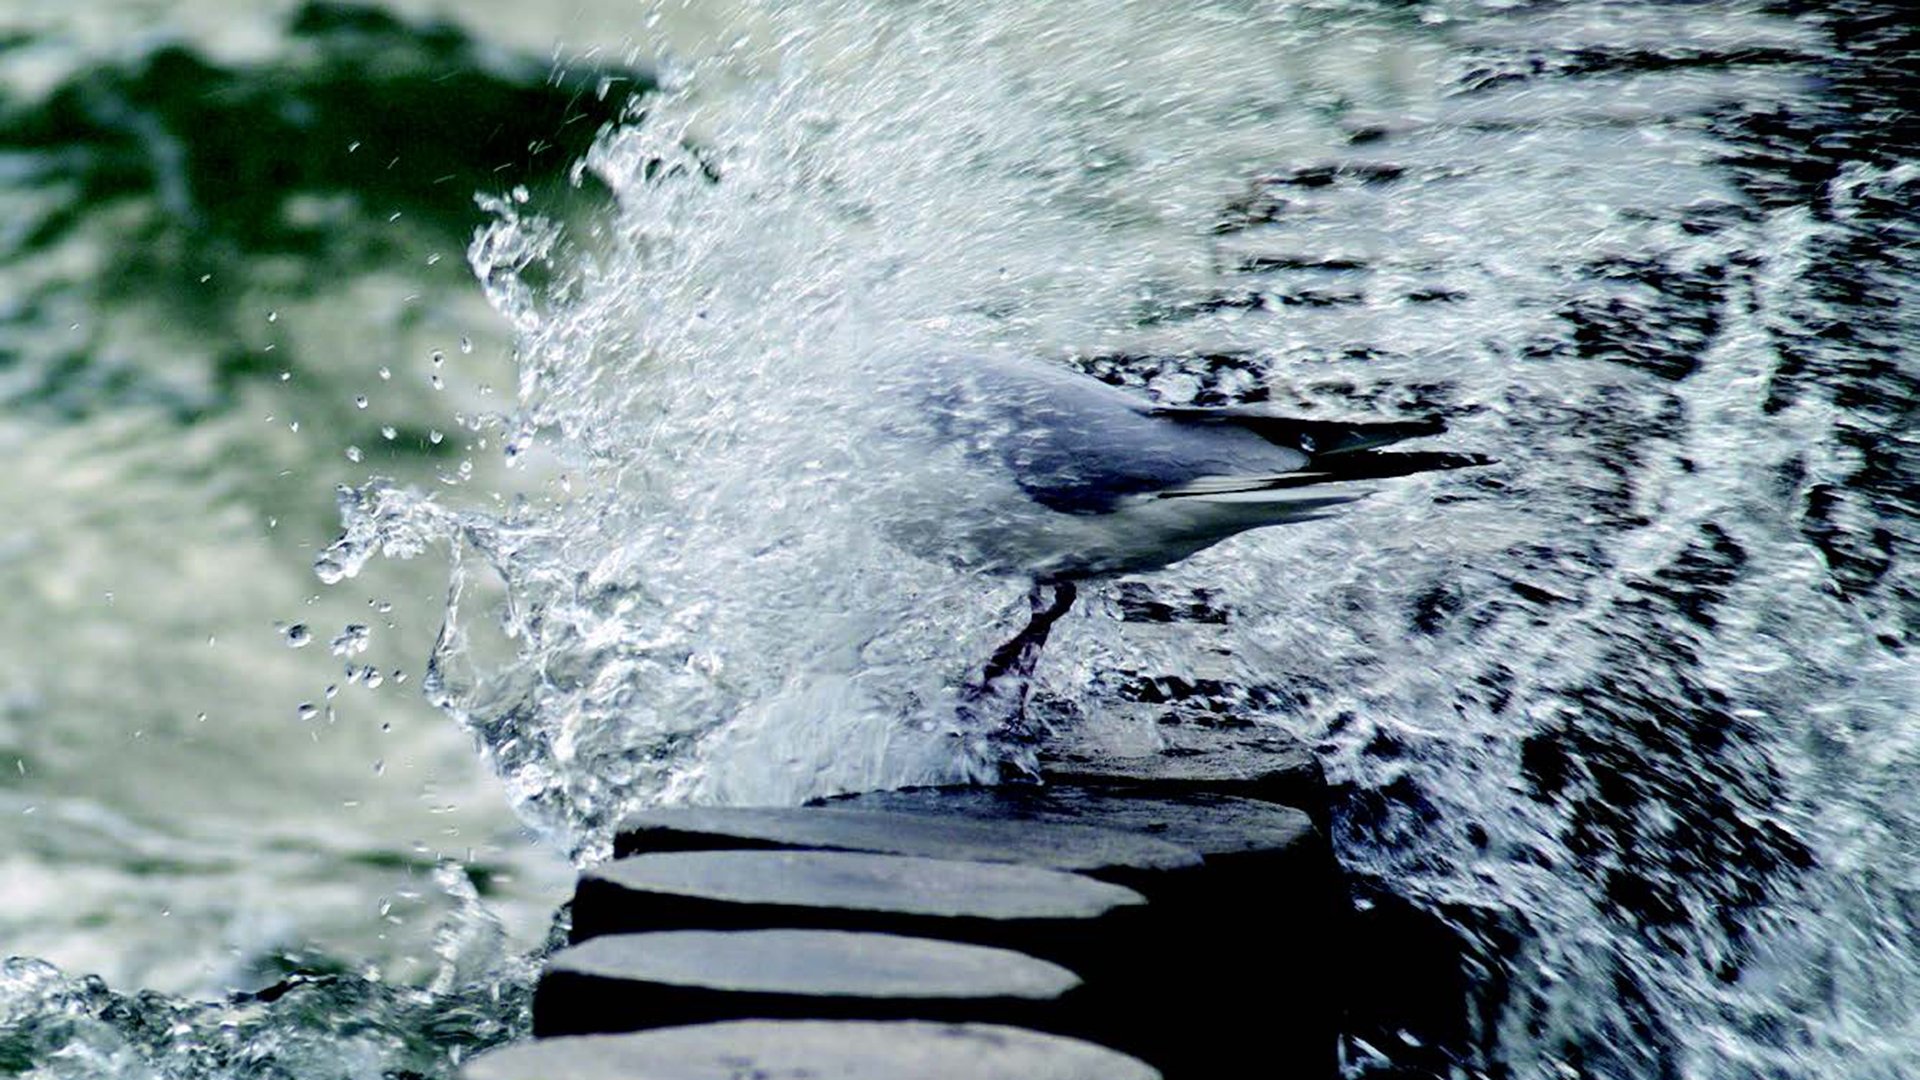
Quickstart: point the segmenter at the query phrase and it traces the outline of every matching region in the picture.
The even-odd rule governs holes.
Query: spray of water
[[[458,905],[439,928],[435,950],[441,966],[428,986],[386,983],[376,971],[297,975],[255,992],[233,994],[224,1000],[187,1000],[154,992],[116,993],[99,976],[71,977],[45,961],[16,957],[0,961],[0,1069],[42,1080],[283,1080],[374,1080],[401,1075],[446,1076],[473,1054],[526,1035],[531,1026],[531,999],[539,961],[505,947],[505,933],[459,868],[443,864],[434,878]]]
[[[1800,62],[1649,66],[1589,79],[1596,41],[1659,51],[1692,23],[1599,4],[1550,20],[1298,6],[746,3],[692,20],[656,94],[580,163],[579,180],[612,192],[608,212],[562,226],[511,194],[469,253],[490,298],[520,333],[517,410],[493,419],[510,454],[551,477],[541,494],[498,509],[373,482],[342,495],[346,534],[320,559],[323,578],[350,577],[374,553],[452,552],[450,599],[428,691],[481,740],[525,814],[583,858],[599,854],[622,811],[660,800],[767,801],[980,775],[994,749],[954,718],[953,694],[1015,623],[1026,583],[980,575],[900,540],[997,480],[896,438],[922,421],[885,387],[930,358],[1004,350],[1077,367],[1175,402],[1266,399],[1305,411],[1449,415],[1458,441],[1504,461],[1482,476],[1413,478],[1335,522],[1253,534],[1101,597],[1059,627],[1037,690],[1051,719],[1088,728],[1137,722],[1153,676],[1209,674],[1191,707],[1289,727],[1317,744],[1341,792],[1334,839],[1348,868],[1449,918],[1476,949],[1479,1025],[1457,1065],[1529,1076],[1894,1076],[1913,1065],[1912,853],[1899,839],[1915,808],[1888,778],[1911,775],[1915,676],[1896,576],[1845,577],[1848,537],[1907,534],[1843,490],[1858,477],[1858,366],[1804,346],[1810,327],[1834,319],[1816,269],[1861,225],[1776,198],[1715,163],[1734,157],[1756,100],[1802,101]],[[1813,58],[1824,46],[1809,26],[1732,6],[1703,48]],[[1897,168],[1840,176],[1819,196],[1831,206],[1879,205],[1914,184]],[[1136,623],[1138,587],[1207,617],[1168,628]],[[1420,1048],[1366,1045],[1355,1068]]]
[[[899,437],[926,422],[885,387],[934,356],[1007,347],[1045,354],[1101,345],[1150,292],[1194,287],[1207,254],[1191,242],[1246,170],[1230,141],[1200,184],[1174,147],[1203,125],[1230,137],[1253,123],[1234,80],[1188,89],[1171,125],[1149,86],[1080,39],[1101,20],[939,8],[911,15],[861,4],[809,11],[751,4],[737,32],[668,67],[664,90],[580,164],[579,176],[614,193],[607,217],[567,231],[529,211],[522,195],[491,202],[499,221],[475,241],[471,261],[495,304],[521,331],[519,412],[505,421],[509,455],[537,446],[559,454],[568,489],[508,515],[469,515],[379,484],[347,495],[348,536],[322,559],[322,576],[348,575],[375,545],[407,555],[435,536],[453,539],[460,568],[430,689],[488,745],[526,811],[580,851],[600,850],[620,810],[653,799],[785,801],[842,790],[977,776],[993,752],[953,720],[952,693],[1006,633],[1025,582],[982,580],[899,538],[939,534],[944,503],[985,502],[1004,481]],[[1170,45],[1169,78],[1214,49],[1242,50],[1233,27],[1133,12],[1128,30]],[[481,574],[505,587],[505,664],[477,663],[470,589]]]

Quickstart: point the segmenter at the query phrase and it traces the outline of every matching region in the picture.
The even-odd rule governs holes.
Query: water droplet
[[[430,377],[430,382],[432,386],[436,391],[444,389],[444,381],[437,372]]]
[[[284,633],[288,646],[292,648],[300,648],[309,644],[312,640],[312,635],[308,626],[303,623],[297,623],[287,627]]]
[[[392,673],[391,677],[396,684],[403,684],[408,680],[408,675],[401,669],[396,668]]]
[[[390,380],[392,376],[389,367],[383,366],[378,369],[378,375],[381,380],[386,381]]]
[[[330,684],[324,689],[324,696],[326,700],[331,701],[338,695],[338,685]]]
[[[311,720],[319,714],[319,709],[314,703],[308,702],[302,702],[297,709],[298,716],[302,720]]]
[[[376,669],[370,666],[361,668],[361,680],[368,689],[377,689],[384,684],[384,676]]]
[[[266,520],[267,527],[271,530],[277,528],[278,521],[277,517],[269,516]]]
[[[369,601],[370,606],[374,607],[375,610],[383,614],[391,612],[394,606],[391,601],[381,600]]]
[[[390,732],[392,729],[392,725],[390,721],[383,721],[380,726],[380,730],[383,732]]]
[[[444,364],[445,360],[445,354],[443,350],[435,349],[431,351],[429,359],[433,366],[438,367]]]
[[[431,253],[426,260],[426,265],[431,266],[437,265],[441,260],[442,256],[438,253]]]
[[[296,433],[300,430],[300,422],[296,420],[289,423],[289,430]]]
[[[270,310],[267,315],[266,318],[269,323],[276,323],[279,317],[277,310]]]
[[[363,458],[363,454],[359,447],[349,445],[345,451],[345,456],[351,461],[357,463],[361,462]]]
[[[288,370],[284,370],[279,373],[279,381],[284,382],[289,382],[293,374]]]
[[[352,623],[344,627],[342,631],[330,641],[329,648],[334,656],[350,656],[358,654],[366,649],[370,641],[370,629],[366,624]]]
[[[443,433],[435,429],[429,431],[429,442],[434,445],[438,445],[443,441],[444,437]]]
[[[381,428],[381,433],[384,439],[391,441],[397,437],[397,430],[394,426],[386,425]]]
[[[209,714],[203,711],[198,713],[196,717],[197,722],[204,723],[208,720]]]
[[[205,284],[211,280],[212,276],[209,272],[208,274],[202,274],[199,278],[199,283]]]
[[[472,341],[468,336],[462,335],[459,340],[459,348],[462,354],[471,354],[474,347]]]
[[[383,760],[376,760],[373,764],[373,770],[376,775],[383,775],[385,770],[385,764]]]
[[[356,152],[362,144],[361,142],[356,140],[349,143],[347,147],[347,152],[350,153]]]
[[[366,395],[362,394],[355,397],[355,407],[363,410],[369,407],[369,400]]]

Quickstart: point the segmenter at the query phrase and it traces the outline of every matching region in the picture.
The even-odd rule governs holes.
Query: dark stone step
[[[615,842],[615,856],[691,850],[802,849],[850,851],[994,863],[1011,863],[1080,873],[1145,891],[1156,876],[1198,869],[1203,861],[1197,852],[1143,832],[1091,827],[1102,823],[1062,815],[1046,822],[961,813],[903,815],[844,802],[821,807],[666,808],[646,810],[627,818]]]
[[[1124,834],[1153,839],[1200,855],[1209,868],[1244,857],[1264,858],[1320,846],[1309,815],[1299,809],[1267,801],[1198,791],[1179,791],[1164,795],[1124,794],[1109,786],[1051,783],[1037,786],[937,787],[866,793],[838,798],[796,813],[865,813],[876,818],[906,816],[993,826],[1007,831],[1048,830],[1065,826],[1106,834]]]
[[[687,857],[788,858],[797,862],[741,862],[760,891],[728,898],[729,910],[715,913],[708,899],[689,923],[678,887],[663,899],[652,881],[637,902],[625,885],[587,875],[576,901],[575,940],[613,931],[693,928],[814,927],[906,934],[1009,948],[1065,965],[1087,979],[1064,1026],[1017,1016],[1019,1025],[1089,1037],[1154,1064],[1175,1080],[1272,1073],[1275,1061],[1308,1076],[1333,1076],[1340,1015],[1352,990],[1340,978],[1352,945],[1344,883],[1321,829],[1291,799],[1324,810],[1325,792],[1311,758],[1298,744],[1264,729],[1208,728],[1203,739],[1185,740],[1176,728],[1157,752],[1130,754],[1069,746],[1048,756],[1046,784],[909,790],[849,796],[802,808],[667,809],[635,814],[616,843],[617,852],[651,852],[623,863]],[[1152,902],[1146,910],[1125,906],[1093,919],[1019,920],[1011,927],[957,912],[870,910],[843,890],[796,903],[794,866],[834,856],[913,865],[935,855],[955,878],[954,895],[975,899],[967,862],[982,870],[1076,871],[1135,890]],[[920,903],[924,883],[897,874],[889,888]],[[966,1020],[1001,1020],[973,1012]]]
[[[1045,1080],[1158,1080],[1160,1074],[1140,1061],[1087,1042],[1010,1027],[977,1024],[951,1025],[925,1022],[815,1021],[749,1021],[655,1030],[638,1034],[555,1038],[507,1047],[478,1056],[462,1068],[459,1080],[747,1080]]]
[[[600,865],[582,875],[574,901],[572,938],[576,942],[611,933],[683,929],[744,930],[778,928],[866,931],[928,937],[1010,949],[1059,962],[1093,979],[1087,964],[1110,968],[1119,944],[1150,931],[1143,897],[1131,889],[1060,871],[1025,866],[848,852],[790,851],[705,851],[640,855]]]
[[[1302,977],[1303,972],[1338,972],[1346,966],[1351,921],[1340,871],[1325,839],[1301,810],[1264,801],[1188,790],[1158,796],[1125,794],[1122,787],[1051,784],[1038,786],[952,787],[869,793],[835,800],[829,805],[888,812],[903,817],[952,817],[1033,827],[1070,823],[1153,836],[1201,853],[1205,861],[1200,871],[1166,875],[1140,886],[1154,904],[1160,935],[1128,943],[1126,968],[1118,977],[1141,994],[1141,1016],[1110,1042],[1155,1063],[1173,1077],[1207,1076],[1213,1068],[1229,1069],[1224,1075],[1259,1075],[1269,1060],[1295,1061],[1306,1075],[1330,1075],[1342,999],[1327,976]],[[1153,993],[1163,987],[1179,987],[1178,993]]]
[[[766,930],[734,932],[688,931],[601,936],[561,951],[551,959],[534,996],[534,1031],[539,1036],[622,1032],[735,1019],[899,1019],[1016,1024],[1056,1032],[1097,1037],[1093,1016],[1071,1004],[1082,979],[1064,967],[1011,951],[930,939],[832,931]]]
[[[1310,751],[1296,741],[1263,728],[1206,728],[1189,731],[1172,727],[1159,732],[1169,745],[1154,752],[1127,754],[1061,740],[1041,757],[1041,771],[1049,784],[1108,788],[1131,795],[1171,796],[1193,793],[1239,796],[1303,808],[1317,819],[1326,802],[1324,777]]]

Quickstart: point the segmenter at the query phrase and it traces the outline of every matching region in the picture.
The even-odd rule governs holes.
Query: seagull
[[[1024,713],[1030,676],[1052,628],[1073,606],[1080,582],[1162,569],[1246,530],[1316,520],[1377,490],[1379,482],[1417,473],[1492,464],[1483,454],[1447,451],[1378,452],[1381,447],[1445,432],[1440,419],[1384,420],[1300,419],[1259,406],[1200,407],[1162,404],[1063,367],[1016,356],[989,354],[923,358],[893,374],[893,389],[922,403],[920,424],[958,460],[951,484],[940,484],[918,526],[901,528],[905,544],[964,567],[1031,579],[1029,624],[993,653],[979,677],[962,689],[961,718],[975,721],[990,709],[1005,714],[1000,733],[1015,743],[1032,741]]]

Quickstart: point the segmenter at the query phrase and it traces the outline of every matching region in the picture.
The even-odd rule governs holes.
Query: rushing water
[[[405,395],[354,362],[317,365],[344,446],[303,443],[315,479],[342,479],[340,539],[314,556],[325,615],[279,606],[275,658],[337,650],[356,694],[371,692],[359,651],[369,581],[400,583],[414,601],[392,614],[426,696],[480,742],[511,806],[557,850],[594,858],[622,810],[659,800],[766,801],[985,774],[1004,751],[956,719],[955,692],[1024,616],[1026,582],[981,576],[899,541],[995,482],[962,459],[902,452],[898,433],[922,422],[889,386],[934,358],[1004,351],[1074,368],[1173,403],[1269,402],[1306,415],[1446,416],[1445,446],[1491,453],[1497,467],[1400,481],[1334,520],[1244,535],[1162,573],[1101,585],[1057,628],[1036,676],[1036,707],[1061,738],[1145,742],[1170,726],[1271,725],[1309,741],[1334,784],[1333,839],[1363,908],[1411,904],[1454,928],[1471,972],[1465,1015],[1424,1028],[1384,1010],[1357,1019],[1342,1053],[1350,1069],[1546,1077],[1902,1077],[1920,1069],[1920,903],[1913,426],[1916,199],[1911,33],[1893,5],[1675,4],[803,3],[644,4],[620,24],[662,80],[582,153],[567,185],[492,188],[467,260],[501,324],[453,307],[467,285],[443,281],[451,316],[371,325],[406,339]],[[335,1076],[428,1071],[517,1029],[525,973],[475,898],[456,903],[416,989],[345,973],[221,1006],[120,998],[29,961],[4,970],[0,1064],[54,1074]],[[421,454],[374,458],[371,408],[412,431]],[[210,405],[184,430],[221,432],[221,417],[278,401],[269,372],[246,405]],[[367,1035],[357,1056],[312,1053],[344,1025]],[[323,540],[317,484],[292,519]],[[309,319],[337,319],[353,298],[324,294]],[[556,86],[599,61],[559,63]]]

